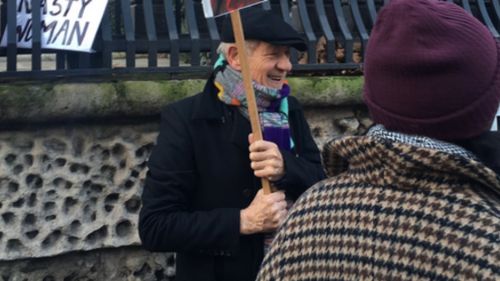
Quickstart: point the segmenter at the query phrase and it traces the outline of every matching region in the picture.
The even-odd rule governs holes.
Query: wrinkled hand
[[[249,134],[249,142],[250,144],[249,149],[250,153],[249,156],[251,163],[251,167],[254,171],[254,175],[261,178],[267,178],[271,181],[276,181],[282,178],[285,174],[284,163],[282,155],[278,147],[275,143],[263,140],[253,141],[253,134]]]
[[[285,219],[287,214],[287,203],[285,200],[285,195],[283,191],[279,191],[265,195],[262,188],[257,193],[250,205],[246,208],[240,211],[240,234],[250,234],[264,232],[271,232],[277,229]]]

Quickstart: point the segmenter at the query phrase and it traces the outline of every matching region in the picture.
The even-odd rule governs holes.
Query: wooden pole
[[[243,80],[248,106],[248,111],[254,140],[262,140],[263,138],[259,118],[255,97],[252,85],[252,80],[249,68],[247,56],[244,36],[240,14],[239,10],[235,10],[230,13],[233,30],[242,69]],[[264,194],[272,193],[270,184],[267,178],[261,178],[261,181]]]

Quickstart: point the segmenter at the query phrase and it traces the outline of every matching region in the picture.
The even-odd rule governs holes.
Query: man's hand
[[[281,225],[287,214],[287,203],[285,200],[285,195],[283,191],[279,191],[264,195],[262,188],[260,189],[249,206],[247,208],[240,211],[240,234],[250,234],[264,232],[271,232],[277,229]]]
[[[285,172],[284,163],[282,155],[278,147],[275,143],[263,140],[253,141],[253,134],[249,134],[249,141],[250,144],[249,149],[249,156],[251,163],[251,167],[254,171],[254,175],[261,178],[265,177],[272,181],[276,181],[280,179],[284,176]]]

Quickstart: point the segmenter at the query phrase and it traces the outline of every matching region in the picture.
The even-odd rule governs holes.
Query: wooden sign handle
[[[254,91],[252,85],[252,80],[248,63],[244,36],[240,14],[239,9],[230,13],[233,30],[242,69],[243,82],[245,90],[248,106],[248,111],[254,140],[262,140],[263,138],[259,118]],[[270,184],[267,178],[261,178],[261,181],[264,194],[268,194],[272,192]]]

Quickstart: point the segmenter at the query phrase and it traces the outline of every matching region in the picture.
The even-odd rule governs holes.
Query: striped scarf
[[[291,138],[288,120],[288,100],[287,98],[290,93],[290,87],[286,84],[280,89],[269,88],[252,81],[252,83],[255,93],[257,106],[259,114],[264,139],[276,143],[280,149],[291,150],[294,146],[293,141]],[[248,106],[241,73],[228,66],[222,70],[217,72],[214,83],[218,91],[217,95],[220,100],[228,105],[238,107],[239,111],[249,120]]]

